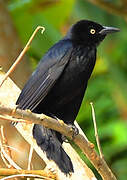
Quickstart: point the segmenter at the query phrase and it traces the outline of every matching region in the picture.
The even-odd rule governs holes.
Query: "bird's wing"
[[[37,69],[35,70],[30,78],[24,87],[16,103],[20,109],[30,109],[31,111],[35,109],[37,105],[41,102],[48,93],[55,83],[56,81],[59,77],[64,69],[70,58],[70,57],[72,50],[72,46],[71,42],[66,40],[67,41],[64,40],[60,41],[51,48],[46,54],[43,58],[38,65]]]

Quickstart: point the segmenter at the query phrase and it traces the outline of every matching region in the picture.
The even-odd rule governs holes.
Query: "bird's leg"
[[[79,134],[79,131],[77,127],[72,123],[67,123],[69,124],[66,123],[73,131],[72,139],[75,139],[73,138]],[[63,142],[69,143],[69,142],[66,136],[62,135],[61,137]],[[60,119],[55,116],[56,115],[51,114],[49,115],[57,120],[58,120]]]
[[[69,143],[69,141],[68,141],[67,137],[62,134],[61,135],[62,142]],[[59,118],[58,118],[54,115],[52,115],[52,117],[59,121],[60,121]]]

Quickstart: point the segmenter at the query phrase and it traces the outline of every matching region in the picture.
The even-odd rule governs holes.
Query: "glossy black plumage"
[[[23,109],[29,109],[34,112],[39,113],[43,113],[50,116],[55,117],[62,119],[65,123],[73,125],[75,119],[77,115],[82,101],[87,85],[88,79],[89,79],[94,67],[96,59],[96,48],[99,43],[104,39],[107,33],[118,31],[118,29],[114,28],[109,28],[101,26],[101,25],[91,21],[82,20],[72,26],[66,36],[52,47],[45,55],[39,63],[37,68],[28,81],[22,91],[17,101],[18,108]],[[67,174],[74,171],[72,163],[69,157],[63,149],[62,146],[62,142],[63,142],[61,134],[52,130],[44,128],[43,126],[38,125],[34,125],[33,132],[33,137],[36,139],[37,143],[46,154],[49,159],[54,160],[63,173]]]

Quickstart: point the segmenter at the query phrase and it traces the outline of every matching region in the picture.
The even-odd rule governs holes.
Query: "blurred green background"
[[[91,111],[90,102],[93,102],[95,108],[97,124],[103,153],[106,160],[118,179],[123,180],[127,180],[127,2],[123,0],[96,1],[99,2],[104,2],[104,6],[97,4],[93,1],[77,0],[41,0],[10,0],[6,1],[6,6],[11,16],[12,20],[23,48],[32,33],[39,24],[47,28],[43,35],[39,32],[33,41],[31,46],[27,54],[32,69],[35,69],[37,63],[46,51],[67,32],[68,29],[72,24],[81,19],[88,19],[93,20],[107,26],[114,26],[120,28],[121,32],[107,37],[98,49],[98,57],[95,69],[89,82],[87,90],[79,113],[77,118],[78,122],[90,141],[96,144],[94,133]],[[93,170],[98,180],[101,179],[95,170],[86,158],[79,152],[81,156]],[[112,3],[112,10],[109,8]]]

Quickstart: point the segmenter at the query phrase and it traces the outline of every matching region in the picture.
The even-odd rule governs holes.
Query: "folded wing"
[[[42,59],[38,65],[37,69],[35,70],[30,78],[24,87],[16,103],[20,109],[30,109],[31,111],[35,109],[37,106],[44,98],[48,93],[52,87],[53,87],[57,80],[59,78],[65,67],[69,61],[71,55],[72,49],[72,45],[70,41],[68,40],[61,40],[50,49],[49,50]]]

